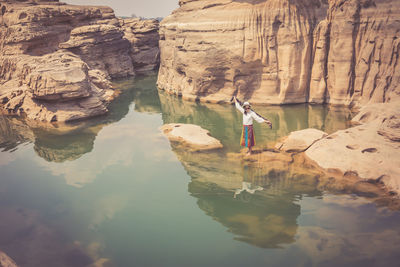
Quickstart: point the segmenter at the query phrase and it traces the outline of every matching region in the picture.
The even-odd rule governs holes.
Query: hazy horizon
[[[130,16],[134,14],[139,17],[153,18],[160,17],[165,17],[169,15],[174,9],[178,8],[178,0],[148,0],[144,1],[136,0],[129,1],[127,5],[127,1],[121,0],[60,0],[60,2],[64,2],[69,4],[80,5],[95,5],[108,6],[114,9],[116,16]]]

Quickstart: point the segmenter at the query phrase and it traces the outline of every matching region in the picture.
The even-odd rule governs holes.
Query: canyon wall
[[[400,34],[400,22],[398,18],[400,14],[400,2],[393,0],[349,0],[345,1],[331,0],[326,20],[321,21],[314,32],[314,61],[310,87],[309,102],[351,105],[364,105],[370,103],[377,103],[398,101],[400,93],[400,68],[398,63],[400,48],[399,38]]]
[[[248,0],[244,1],[234,0],[181,0],[179,8],[161,22],[160,29],[160,39],[161,61],[158,82],[160,88],[188,99],[210,102],[227,102],[234,95],[253,103],[270,104],[302,103],[306,102],[339,104],[358,106],[373,102],[389,102],[399,99],[400,91],[400,74],[398,61],[400,29],[400,2],[393,0],[302,0]]]
[[[122,28],[124,32],[124,37],[129,40],[131,44],[131,48],[129,52],[130,56],[131,56],[135,72],[144,72],[154,70],[159,67],[159,60],[160,56],[159,47],[159,36],[158,31],[159,27],[159,23],[156,19],[143,20],[136,18],[130,18],[126,19],[120,19],[120,23]]]
[[[114,98],[115,92],[110,84],[110,79],[132,76],[136,73],[134,61],[142,39],[147,38],[145,30],[140,36],[135,35],[134,25],[128,28],[120,26],[125,22],[115,17],[113,10],[108,7],[66,5],[57,1],[0,1],[0,106],[3,113],[21,115],[33,120],[52,122],[69,121],[82,119],[106,113],[109,102]],[[157,64],[158,56],[158,51],[153,48],[140,63],[140,69],[154,69]],[[158,40],[153,36],[157,34],[158,22],[148,21],[148,28],[152,29],[150,41],[157,47]],[[152,57],[148,55],[153,53]]]

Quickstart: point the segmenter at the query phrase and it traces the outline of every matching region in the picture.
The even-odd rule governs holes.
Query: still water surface
[[[0,117],[0,249],[8,254],[21,266],[315,266],[396,266],[400,258],[400,213],[376,205],[367,199],[353,195],[339,195],[318,190],[307,173],[300,175],[276,170],[266,173],[229,159],[228,154],[241,150],[238,144],[241,128],[241,114],[229,105],[211,105],[187,102],[157,91],[155,74],[117,83],[123,94],[112,104],[109,115],[67,127],[43,130],[18,119]],[[296,105],[280,107],[258,107],[257,111],[271,120],[275,127],[271,130],[261,125],[255,125],[257,144],[267,146],[273,141],[295,130],[313,127],[329,132],[349,127],[350,111],[319,106]],[[213,136],[221,140],[224,146],[223,151],[208,153],[190,153],[170,142],[160,133],[159,126],[172,122],[193,123],[209,130]]]

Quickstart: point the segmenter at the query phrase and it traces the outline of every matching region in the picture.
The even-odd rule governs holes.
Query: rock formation
[[[162,132],[167,136],[169,140],[175,142],[182,143],[186,146],[195,151],[213,150],[214,149],[222,148],[223,146],[220,141],[210,136],[209,131],[206,130],[197,125],[189,124],[166,124],[161,127]]]
[[[279,141],[275,147],[276,149],[288,152],[300,152],[304,151],[317,141],[328,135],[324,132],[316,129],[310,128],[308,129],[307,129],[291,132],[289,136],[281,143]]]
[[[336,132],[318,141],[305,151],[307,157],[314,161],[320,166],[328,170],[338,170],[344,174],[353,173],[365,180],[369,180],[376,183],[381,183],[385,185],[387,189],[400,194],[400,111],[396,103],[384,104],[380,103],[367,106],[363,108],[360,112],[353,120],[362,124],[358,126]]]
[[[400,3],[395,0],[345,0],[330,0],[327,19],[319,23],[314,32],[314,58],[309,97],[309,102],[340,104],[362,106],[368,103],[392,102],[400,100],[400,69],[399,62],[400,44],[399,40],[400,34],[400,23],[398,19],[400,15]]]
[[[400,68],[398,63],[400,24],[397,18],[400,16],[400,4],[394,0],[306,0],[302,1],[274,0],[267,1],[257,0],[240,1],[234,0],[220,0],[216,1],[204,0],[180,0],[180,7],[174,13],[163,20],[160,26],[160,38],[161,62],[158,83],[160,88],[188,99],[215,102],[228,101],[232,95],[237,95],[253,103],[279,104],[286,103],[327,103],[360,106],[370,102],[393,102],[400,97]]]
[[[159,67],[159,58],[160,54],[159,49],[159,33],[158,35],[159,22],[154,19],[146,20],[142,20],[138,18],[132,18],[130,19],[121,19],[120,22],[122,28],[124,32],[124,37],[129,40],[131,44],[130,53],[135,71],[136,72],[143,72],[147,71],[154,70]]]
[[[335,133],[313,144],[305,143],[299,148],[287,143],[279,147],[284,150],[306,150],[306,155],[324,168],[338,170],[347,177],[353,175],[383,183],[391,190],[400,192],[398,155],[399,148],[398,105],[400,98],[400,67],[399,63],[400,43],[400,3],[395,0],[307,0],[303,1],[273,0],[220,0],[216,1],[202,0],[181,0],[179,8],[161,22],[160,29],[161,62],[158,80],[159,88],[187,99],[216,103],[229,101],[234,94],[249,102],[262,104],[311,103],[325,103],[360,108],[365,107],[369,112],[363,111],[354,120],[372,113],[375,119],[359,121],[362,125]],[[287,141],[296,141],[296,136]]]
[[[396,103],[379,103],[366,105],[352,121],[359,124],[358,126],[338,131],[328,135],[323,132],[316,129],[307,129],[293,132],[286,138],[276,144],[277,149],[288,152],[301,152],[305,151],[305,157],[315,163],[328,173],[336,173],[336,176],[346,178],[353,176],[357,178],[355,181],[367,181],[372,184],[377,184],[384,185],[388,192],[400,194],[400,111]]]
[[[113,101],[109,108],[109,113],[102,117],[95,120],[87,120],[71,123],[62,123],[60,122],[56,124],[24,119],[13,116],[0,116],[0,151],[8,151],[12,152],[16,150],[23,144],[30,143],[34,144],[33,148],[38,156],[50,162],[58,162],[73,161],[92,151],[96,137],[101,130],[108,125],[122,119],[128,112],[131,104],[134,98],[137,100],[144,97],[136,95],[142,91],[138,90],[129,90],[132,86],[133,79],[128,79],[121,83],[115,82],[113,87],[121,93]],[[140,82],[137,81],[140,87]]]
[[[131,76],[136,73],[132,61],[140,50],[142,43],[136,42],[133,48],[120,24],[124,22],[115,17],[113,10],[108,7],[101,7],[68,5],[54,1],[0,1],[0,108],[7,114],[23,115],[30,119],[51,122],[78,120],[106,113],[108,104],[113,98],[114,93],[109,79]],[[153,21],[141,21],[136,24],[146,24],[148,31],[143,31],[138,38],[135,34],[135,25],[130,26],[131,36],[136,40],[145,39],[149,31],[151,34],[143,49],[148,51],[151,44],[157,45],[156,37],[158,24]],[[140,62],[140,69],[152,69],[157,64],[158,52],[150,49]]]

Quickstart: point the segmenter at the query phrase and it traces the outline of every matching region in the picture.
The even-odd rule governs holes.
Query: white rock
[[[170,124],[162,125],[161,129],[166,136],[172,141],[180,142],[184,145],[189,146],[190,148],[198,151],[203,150],[208,150],[222,148],[223,146],[220,141],[210,136],[209,131],[206,130],[197,125],[189,124],[185,124],[174,123]]]

